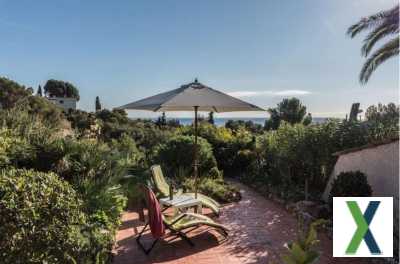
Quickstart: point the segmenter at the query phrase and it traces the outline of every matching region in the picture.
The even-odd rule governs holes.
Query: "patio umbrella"
[[[191,83],[183,85],[179,88],[166,92],[162,93],[137,101],[119,107],[120,109],[143,110],[147,110],[156,112],[177,111],[190,111],[194,110],[195,117],[194,120],[195,138],[194,147],[194,168],[195,192],[195,197],[197,198],[198,161],[198,144],[197,140],[198,134],[198,111],[215,112],[254,111],[266,111],[261,108],[233,97],[204,85],[199,82],[196,78],[195,81]]]

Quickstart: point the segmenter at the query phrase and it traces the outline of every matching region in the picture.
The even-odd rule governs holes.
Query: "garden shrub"
[[[66,118],[70,123],[71,127],[75,130],[75,135],[76,133],[78,137],[87,137],[91,135],[94,129],[99,130],[102,128],[99,124],[98,119],[96,119],[95,114],[86,112],[85,111],[69,109],[65,114]],[[98,136],[95,132],[96,136]]]
[[[241,199],[241,195],[238,188],[226,183],[222,178],[218,179],[206,178],[201,178],[198,183],[198,192],[209,196],[217,201],[221,203],[233,202],[237,202]],[[187,191],[191,192],[195,191],[194,180],[195,179],[189,178],[184,182],[184,187]]]
[[[17,165],[21,167],[32,167],[36,169],[41,169],[38,163],[48,164],[49,169],[59,172],[64,180],[68,180],[76,192],[76,196],[81,198],[80,209],[86,218],[85,222],[77,225],[77,229],[71,233],[81,243],[81,247],[74,259],[80,263],[84,263],[85,255],[89,259],[89,263],[93,263],[97,259],[102,261],[110,259],[115,233],[120,222],[120,216],[126,204],[126,198],[124,192],[118,184],[118,180],[126,171],[127,167],[137,164],[142,156],[135,146],[133,139],[124,136],[120,141],[111,141],[110,145],[92,140],[78,140],[72,139],[54,140],[49,143],[43,142],[41,147],[32,141],[27,143],[29,148],[36,145],[40,148],[33,147],[34,151],[25,158],[13,154],[17,148],[23,144],[11,144],[22,137],[12,134],[13,130],[3,129],[0,135],[0,160],[4,166]],[[37,157],[44,157],[42,153],[48,153],[48,157],[42,159]]]
[[[100,189],[111,184],[116,183],[116,179],[124,174],[127,169],[126,167],[132,163],[132,159],[122,155],[117,149],[111,149],[109,145],[96,140],[84,139],[80,140],[66,139],[64,142],[65,155],[64,156],[57,166],[56,171],[60,176],[70,182],[80,193],[84,193],[86,189],[89,185],[94,185]]]
[[[248,120],[250,121],[238,120],[228,120],[225,124],[225,128],[228,128],[233,131],[236,131],[240,129],[245,129],[252,133],[257,134],[261,134],[263,131],[264,130],[262,125],[252,122],[254,121]]]
[[[121,186],[124,193],[127,198],[127,205],[129,209],[135,209],[139,207],[144,197],[142,190],[141,185],[145,185],[149,182],[151,178],[151,174],[150,170],[146,167],[142,168],[138,167],[133,167],[129,169],[128,176],[121,178],[120,181]]]
[[[224,127],[219,127],[212,125],[207,122],[201,122],[199,126],[199,136],[207,140],[212,146],[212,150],[218,164],[218,168],[222,170],[225,175],[237,177],[239,175],[247,169],[242,162],[240,155],[242,150],[248,150],[252,151],[254,148],[254,142],[255,138],[250,131],[245,128],[245,126],[238,125],[234,130]],[[186,126],[178,131],[184,135],[194,135],[194,128],[190,126]]]
[[[236,169],[236,173],[239,174],[248,172],[253,164],[252,163],[256,162],[257,158],[257,153],[255,150],[249,149],[242,149],[238,151],[237,152],[237,153],[234,160],[234,165],[232,166]]]
[[[368,183],[367,178],[365,174],[359,171],[351,171],[347,172],[343,172],[338,175],[332,184],[331,197],[367,197],[372,195],[372,188]]]
[[[194,137],[179,135],[171,138],[157,149],[156,162],[160,164],[168,176],[174,178],[179,177],[180,171],[188,172],[188,175],[192,175],[194,159],[193,154],[194,150]],[[199,137],[198,140],[198,150],[199,172],[199,176],[208,176],[212,168],[217,167],[217,163],[213,154],[211,145],[203,138]]]
[[[119,223],[119,217],[127,202],[122,189],[118,184],[121,177],[127,173],[128,167],[136,164],[139,155],[134,147],[134,142],[127,138],[123,138],[121,142],[115,141],[111,143],[113,148],[106,144],[95,140],[65,140],[64,145],[66,154],[58,165],[56,170],[62,178],[70,182],[74,187],[84,202],[84,210],[89,216],[93,216],[97,219],[101,219],[101,227],[113,232]]]
[[[285,200],[292,196],[294,187],[298,188],[304,186],[305,174],[305,168],[303,160],[304,146],[303,142],[305,135],[305,128],[302,124],[291,125],[282,121],[280,127],[275,131],[270,131],[263,135],[259,140],[259,154],[261,166],[257,166],[263,171],[259,174],[264,175],[267,184],[274,188],[273,189],[274,193]]]
[[[373,133],[369,124],[357,121],[349,121],[330,120],[321,124],[313,124],[306,126],[300,124],[292,125],[282,122],[277,130],[273,131],[268,131],[263,135],[257,137],[255,148],[246,148],[251,151],[246,151],[244,147],[239,153],[241,163],[245,164],[250,162],[250,166],[244,166],[245,170],[242,180],[254,186],[260,186],[261,189],[265,189],[269,192],[285,200],[297,200],[305,198],[305,186],[308,185],[309,197],[318,199],[325,187],[336,160],[332,154],[338,151],[367,144],[373,137],[368,134]]]
[[[26,139],[18,136],[12,130],[4,128],[0,128],[0,169],[10,165],[17,165],[19,160],[25,160],[30,158],[33,153],[32,149]]]
[[[213,169],[212,167],[207,175],[208,178],[215,179],[223,179],[223,174],[220,170],[219,171],[217,167],[213,167]]]
[[[82,249],[82,241],[80,241],[80,226],[85,226],[85,216],[81,211],[82,202],[78,198],[75,192],[69,184],[59,179],[56,174],[36,172],[31,170],[25,170],[8,169],[0,171],[0,255],[3,263],[70,263],[72,258],[77,259]]]
[[[36,116],[29,114],[28,112],[15,109],[5,111],[0,111],[0,130],[2,131],[0,134],[0,138],[3,138],[4,145],[7,139],[15,142],[15,144],[9,144],[7,152],[9,163],[15,167],[22,168],[33,169],[41,171],[49,171],[53,169],[58,160],[61,159],[64,154],[62,147],[60,135],[57,133],[58,129],[50,125]]]
[[[23,98],[29,96],[31,93],[26,87],[12,80],[8,79],[4,77],[0,77],[0,103],[4,109],[7,109],[12,108],[15,104],[17,102]]]
[[[59,107],[45,98],[37,96],[30,96],[21,100],[17,103],[16,108],[25,111],[27,111],[30,115],[35,116],[42,120],[44,120],[47,124],[53,126],[51,127],[56,127],[60,126],[62,121],[64,117],[63,115],[62,108]]]

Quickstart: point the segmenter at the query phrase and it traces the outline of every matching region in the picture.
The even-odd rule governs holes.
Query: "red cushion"
[[[162,214],[160,207],[160,205],[154,193],[151,189],[147,188],[146,189],[146,194],[148,203],[149,223],[152,235],[155,239],[159,238],[163,236],[165,232],[165,228],[163,223]]]

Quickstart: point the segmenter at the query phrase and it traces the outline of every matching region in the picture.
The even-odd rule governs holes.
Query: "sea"
[[[256,124],[264,125],[267,118],[258,118],[260,117],[255,118],[247,117],[249,118],[239,117],[233,117],[229,118],[214,118],[214,124],[217,126],[225,126],[225,123],[229,120],[236,120],[251,121]],[[193,122],[193,118],[167,118],[167,120],[169,120],[174,119],[174,120],[178,119],[180,124],[183,125],[191,125]],[[321,123],[325,122],[329,118],[317,117],[313,117],[313,123]],[[152,120],[157,121],[157,117]]]

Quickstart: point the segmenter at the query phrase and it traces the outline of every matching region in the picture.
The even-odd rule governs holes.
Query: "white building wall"
[[[49,97],[48,100],[49,100],[58,106],[66,110],[71,109],[76,109],[77,100],[75,98],[71,98],[53,97]]]
[[[326,188],[323,195],[324,200],[328,199],[334,179],[342,172],[351,171],[356,171],[358,170],[366,174],[368,181],[372,188],[373,192],[373,196],[390,196],[394,197],[396,207],[398,207],[399,191],[399,140],[394,141],[394,142],[360,150],[340,155],[336,163]]]

